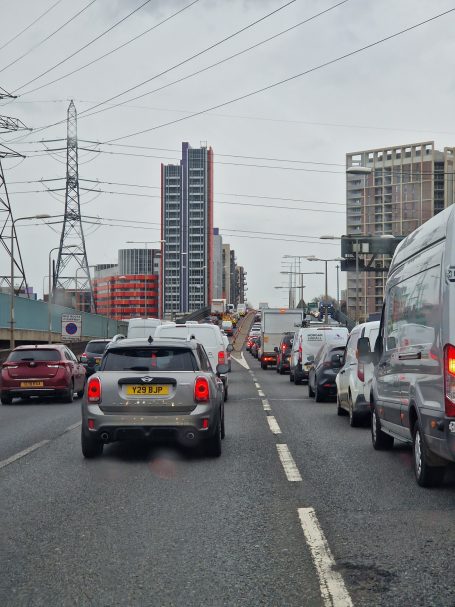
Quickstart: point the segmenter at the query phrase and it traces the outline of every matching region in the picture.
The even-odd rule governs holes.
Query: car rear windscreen
[[[59,351],[52,349],[32,349],[28,350],[19,350],[11,352],[8,358],[8,362],[33,361],[59,361],[61,357]]]
[[[190,349],[180,348],[165,347],[126,348],[113,348],[109,349],[105,356],[101,371],[138,371],[154,372],[192,371],[197,370],[197,365],[195,357]]]
[[[88,352],[96,354],[102,354],[104,351],[108,342],[90,342],[87,346],[86,348],[86,352]]]

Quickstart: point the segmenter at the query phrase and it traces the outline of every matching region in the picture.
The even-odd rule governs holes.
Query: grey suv
[[[82,453],[87,459],[102,455],[104,444],[127,439],[163,437],[173,437],[186,445],[203,445],[207,454],[215,457],[221,455],[221,441],[224,436],[224,387],[219,375],[227,372],[227,365],[218,365],[216,374],[212,369],[204,348],[197,340],[169,339],[156,340],[150,339],[127,339],[111,343],[105,351],[99,371],[90,377],[82,403]]]

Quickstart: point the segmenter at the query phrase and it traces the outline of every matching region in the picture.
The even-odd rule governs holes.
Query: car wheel
[[[311,387],[310,382],[310,380],[308,380],[308,397],[313,398],[315,396],[315,392],[314,391]]]
[[[64,398],[64,402],[67,403],[72,403],[74,399],[74,385],[73,380],[70,385],[70,387]]]
[[[261,369],[266,370],[267,370],[268,365],[266,363],[262,362],[261,363]]]
[[[2,406],[3,405],[8,405],[12,404],[12,397],[8,395],[4,394],[4,395],[2,394],[0,398]]]
[[[358,414],[354,409],[351,395],[349,392],[348,399],[348,404],[349,422],[351,427],[358,427],[359,423],[359,418]]]
[[[276,367],[276,372],[277,374],[280,373],[280,368],[277,362]]]
[[[84,380],[84,382],[82,390],[78,391],[77,394],[77,398],[79,399],[83,397],[86,383],[86,380]]]
[[[292,371],[290,371],[289,379],[292,384],[294,381],[294,373],[293,375]]]
[[[222,450],[222,429],[221,420],[219,416],[216,426],[214,434],[206,440],[206,452],[208,456],[213,457],[220,457]]]
[[[376,410],[376,406],[373,406],[371,424],[371,429],[372,443],[375,450],[388,450],[393,448],[394,438],[389,435],[385,433],[381,430],[380,420]]]
[[[322,402],[324,401],[324,397],[321,392],[319,388],[318,387],[317,382],[316,380],[315,387],[315,401],[318,402]]]
[[[337,415],[340,416],[344,416],[346,415],[346,411],[341,407],[340,399],[338,393],[336,399],[337,405]]]
[[[228,399],[228,387],[225,387],[224,394],[224,401],[225,403]]]
[[[285,371],[283,367],[281,365],[279,369],[279,374],[282,375],[286,374],[285,373]]]
[[[89,459],[97,457],[102,455],[103,451],[103,443],[97,438],[93,436],[87,436],[82,430],[81,435],[81,443],[82,453],[84,457]]]
[[[225,437],[225,420],[224,413],[224,409],[223,407],[223,411],[221,423],[221,438],[224,439]]]
[[[445,467],[441,466],[430,466],[428,460],[428,452],[420,426],[418,419],[414,425],[413,440],[414,469],[417,482],[421,487],[433,487],[438,486],[443,482],[445,471]]]

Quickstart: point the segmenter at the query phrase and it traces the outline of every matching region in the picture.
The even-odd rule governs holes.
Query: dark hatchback
[[[334,346],[334,344],[327,343],[321,347],[313,361],[309,370],[308,387],[308,393],[309,397],[315,397],[316,402],[321,402],[328,397],[336,397],[337,390],[335,380],[338,373],[341,368],[345,347]]]
[[[286,372],[290,371],[290,359],[293,342],[294,334],[292,331],[287,333],[283,334],[279,347],[275,348],[275,351],[277,355],[276,369],[277,373],[282,375]]]

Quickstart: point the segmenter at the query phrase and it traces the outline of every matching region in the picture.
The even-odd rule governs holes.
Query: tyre
[[[280,373],[280,369],[278,363],[276,366],[276,372],[277,374]]]
[[[371,424],[371,429],[372,443],[375,450],[389,450],[393,448],[394,438],[388,435],[381,430],[380,420],[376,410],[376,406],[373,406]]]
[[[294,381],[294,373],[293,375],[292,371],[290,371],[289,379],[292,384]]]
[[[323,402],[325,399],[319,388],[318,389],[317,380],[315,383],[315,401],[319,403],[319,402]]]
[[[224,439],[225,437],[225,426],[224,409],[223,412],[221,424],[221,438]]]
[[[294,380],[293,380],[295,385],[300,385],[301,383],[300,376],[295,371],[294,376]]]
[[[314,391],[311,387],[310,380],[308,380],[308,396],[309,398],[313,398],[315,396],[315,392]]]
[[[222,450],[222,426],[220,416],[217,421],[217,422],[214,434],[206,440],[205,450],[207,455],[210,457],[220,457]]]
[[[268,365],[266,364],[268,363],[261,362],[261,369],[266,370],[267,370]]]
[[[338,393],[336,398],[337,406],[337,415],[340,416],[344,416],[346,415],[346,411],[342,408],[340,402],[339,396]]]
[[[278,374],[283,375],[285,374],[285,371],[282,366],[281,367],[280,365],[279,372],[277,367],[277,371],[280,373]]]
[[[1,404],[4,405],[8,405],[12,404],[12,398],[11,396],[6,394],[2,394],[0,398]]]
[[[103,444],[100,440],[93,436],[86,436],[82,430],[81,435],[81,443],[82,453],[84,457],[89,459],[97,457],[102,455],[103,451]]]
[[[417,420],[414,427],[413,436],[413,448],[414,470],[417,482],[421,487],[435,487],[440,485],[444,478],[445,470],[445,466],[431,466],[429,463],[429,458],[428,449],[425,443],[424,437],[420,427],[419,421]]]
[[[349,392],[348,399],[348,404],[349,422],[351,427],[358,427],[360,422],[358,413],[354,410],[351,394]]]
[[[228,399],[228,388],[226,385],[224,392],[224,401],[225,403]]]
[[[70,387],[68,391],[64,397],[64,399],[63,399],[65,403],[72,403],[74,399],[74,385],[73,380],[70,385]]]
[[[86,383],[86,382],[84,379],[84,384],[82,390],[78,391],[77,394],[77,398],[79,399],[83,397]]]

